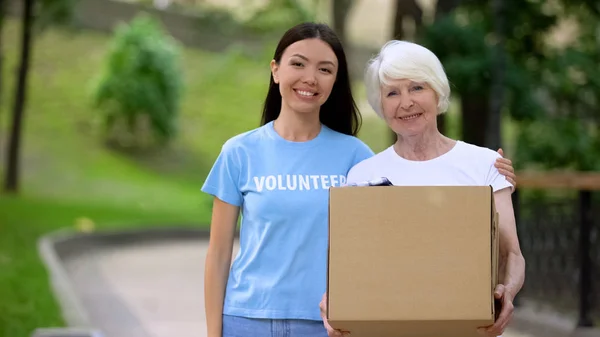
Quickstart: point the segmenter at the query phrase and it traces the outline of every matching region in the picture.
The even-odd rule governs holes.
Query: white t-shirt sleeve
[[[370,179],[369,170],[370,172],[367,162],[361,162],[351,168],[347,175],[346,184],[351,184],[355,183],[364,182]]]
[[[506,178],[506,176],[502,175],[499,171],[495,166],[495,161],[501,157],[499,153],[493,151],[494,155],[490,155],[489,171],[486,180],[486,185],[492,186],[494,192],[501,190],[508,187],[509,188],[514,189],[514,187]]]

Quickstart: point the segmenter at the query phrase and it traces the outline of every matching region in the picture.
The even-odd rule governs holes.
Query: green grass
[[[95,230],[184,223],[205,226],[210,220],[210,198],[200,193],[199,188],[225,140],[236,134],[258,126],[262,102],[269,76],[269,56],[246,57],[235,53],[217,54],[182,48],[186,86],[182,103],[180,136],[166,149],[142,155],[131,156],[109,150],[103,145],[99,130],[98,112],[90,108],[89,91],[91,81],[98,73],[110,36],[87,31],[72,33],[53,29],[36,38],[31,70],[23,140],[21,190],[18,196],[0,195],[0,336],[28,337],[35,328],[64,325],[50,289],[47,273],[39,258],[36,245],[40,236],[62,228],[76,228],[82,218],[93,222]],[[15,77],[19,29],[18,23],[10,19],[5,27],[3,39],[5,58],[2,99],[0,106],[0,154],[3,159]],[[361,136],[376,152],[388,145],[383,122],[373,118],[366,118]]]
[[[31,331],[37,327],[60,326],[64,324],[55,301],[49,289],[47,272],[42,266],[37,252],[36,239],[50,230],[65,227],[76,228],[76,223],[82,218],[93,219],[97,229],[114,228],[126,226],[159,224],[163,221],[190,221],[190,216],[152,210],[140,211],[127,206],[119,207],[110,207],[93,203],[77,203],[32,197],[9,198],[1,196],[0,203],[2,210],[0,218],[0,294],[0,336],[29,336]]]

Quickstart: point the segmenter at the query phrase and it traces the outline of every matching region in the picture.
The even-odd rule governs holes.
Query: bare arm
[[[507,291],[509,291],[513,299],[521,289],[523,285],[525,277],[525,261],[521,251],[518,239],[510,189],[506,188],[495,193],[494,197],[496,209],[499,214],[499,232],[500,268],[499,272],[500,278],[500,283],[505,286]]]
[[[525,277],[525,261],[520,249],[516,228],[516,224],[511,196],[512,192],[510,188],[505,188],[494,193],[495,204],[496,210],[499,214],[499,284],[496,288],[495,293],[495,298],[501,302],[502,306],[500,314],[494,324],[480,331],[488,336],[493,337],[502,335],[507,326],[510,322],[514,311],[513,300],[521,289],[523,285]]]
[[[239,207],[227,203],[217,198],[214,198],[211,224],[210,238],[205,265],[204,288],[206,319],[208,337],[222,337],[222,323],[223,305],[227,280],[231,263],[235,230],[239,214]]]

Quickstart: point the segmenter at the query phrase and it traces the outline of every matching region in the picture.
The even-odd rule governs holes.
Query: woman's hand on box
[[[513,299],[511,292],[507,290],[505,286],[500,283],[496,288],[494,293],[495,299],[501,302],[501,310],[494,324],[490,326],[486,327],[479,328],[478,330],[482,335],[490,337],[494,337],[501,336],[512,318],[514,310]]]
[[[327,331],[329,337],[341,337],[346,336],[350,334],[350,332],[337,330],[331,327],[328,322],[327,317],[327,305],[326,307],[327,300],[327,296],[326,292],[323,296],[321,301],[319,305],[322,319],[325,327]]]

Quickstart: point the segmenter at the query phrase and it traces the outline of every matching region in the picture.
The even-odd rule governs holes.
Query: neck
[[[408,160],[422,161],[429,160],[436,158],[451,150],[455,143],[455,141],[442,135],[437,129],[437,126],[435,129],[427,131],[421,134],[408,136],[397,135],[397,140],[394,146],[395,152],[400,156]]]
[[[281,108],[280,114],[274,122],[274,129],[284,139],[297,142],[308,141],[315,138],[319,133],[321,129],[321,124],[319,118],[319,113],[297,113],[283,107]]]

